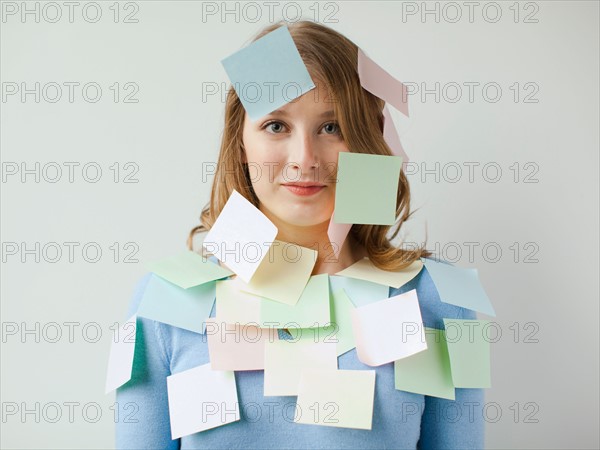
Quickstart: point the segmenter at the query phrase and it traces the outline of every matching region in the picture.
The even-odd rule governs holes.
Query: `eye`
[[[323,130],[324,129],[326,134],[341,134],[341,131],[338,123],[336,122],[329,122],[323,126]]]
[[[263,126],[263,129],[267,129],[270,133],[277,134],[281,133],[283,131],[284,127],[283,123],[276,121],[272,121],[267,123]]]

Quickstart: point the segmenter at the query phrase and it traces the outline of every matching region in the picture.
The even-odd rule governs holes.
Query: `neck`
[[[329,221],[324,222],[320,224],[309,226],[297,226],[282,222],[276,218],[265,212],[273,223],[277,226],[278,230],[277,240],[294,244],[317,251],[317,258],[312,273],[314,275],[325,273],[334,274],[350,266],[367,255],[366,250],[349,234],[341,249],[337,258],[335,255],[327,233]]]

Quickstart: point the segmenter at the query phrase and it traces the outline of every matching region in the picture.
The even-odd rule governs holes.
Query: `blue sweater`
[[[137,338],[132,379],[116,391],[120,414],[116,426],[116,448],[121,449],[140,449],[293,448],[373,448],[430,449],[453,448],[484,448],[483,389],[457,389],[454,401],[396,390],[394,383],[394,364],[390,363],[374,368],[360,362],[354,349],[338,357],[338,369],[376,370],[376,376],[372,431],[293,423],[295,397],[263,397],[263,370],[235,372],[241,420],[175,440],[171,440],[166,377],[209,362],[209,356],[206,336],[144,318],[138,318]],[[389,297],[416,289],[425,327],[444,329],[443,318],[472,319],[476,317],[473,311],[441,302],[434,284],[424,267],[417,276],[399,289],[390,288]],[[150,276],[148,273],[138,284],[129,307],[128,318],[137,310]],[[284,338],[284,331],[280,329],[280,337]]]

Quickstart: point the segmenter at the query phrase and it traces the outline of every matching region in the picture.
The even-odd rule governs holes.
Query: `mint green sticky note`
[[[433,260],[424,258],[423,260],[428,273],[435,285],[441,300],[443,302],[480,312],[492,316],[496,315],[493,307],[480,282],[477,269],[469,268],[461,268]]]
[[[385,299],[389,297],[389,286],[384,285],[360,279],[342,276],[332,275],[330,278],[330,284],[332,292],[341,289],[343,289],[354,305],[354,306],[359,307],[378,301]]]
[[[331,295],[331,325],[317,328],[290,328],[288,329],[293,339],[303,339],[312,340],[316,342],[322,341],[329,342],[333,342],[337,340],[337,357],[355,348],[355,341],[352,327],[351,310],[355,308],[352,302],[343,289],[338,289]]]
[[[426,350],[394,362],[395,374],[395,388],[399,390],[454,400],[455,396],[455,390],[453,385],[448,351],[444,331],[425,327],[425,337],[427,344]]]
[[[395,223],[396,217],[396,203],[402,159],[401,157],[347,152],[340,152],[339,154],[334,216],[334,222],[341,223],[391,225]]]
[[[205,320],[209,317],[215,298],[215,281],[184,289],[153,274],[150,279],[144,292],[137,314],[143,317],[199,333],[205,333]]]
[[[330,322],[329,287],[328,274],[321,274],[310,277],[298,301],[294,306],[264,298],[261,299],[261,310],[260,314],[262,327],[287,328],[311,328],[320,327]]]
[[[147,264],[146,267],[151,271],[162,278],[185,289],[205,283],[230,276],[232,272],[213,263],[207,259],[196,253],[191,251],[186,251],[174,256],[158,261]]]
[[[489,337],[487,337],[489,321],[483,320],[445,319],[445,333],[450,362],[453,383],[455,387],[464,388],[491,388],[490,353]]]
[[[294,42],[286,26],[282,26],[253,42],[248,46],[221,61],[223,66],[247,113],[252,121],[256,120],[311,90],[315,86]]]

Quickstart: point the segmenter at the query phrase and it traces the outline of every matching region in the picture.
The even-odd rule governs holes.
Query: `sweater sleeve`
[[[118,419],[116,425],[116,449],[179,449],[180,439],[171,440],[166,377],[170,375],[170,368],[166,350],[160,332],[160,322],[138,317],[134,360],[131,380],[117,390],[116,394],[117,406],[119,410]],[[138,308],[151,274],[147,274],[138,283],[130,303],[127,317],[131,316]]]
[[[449,400],[425,395],[425,405],[422,416],[420,438],[418,448],[423,450],[428,449],[484,449],[484,389],[477,389],[455,388],[455,400]],[[457,313],[455,318],[462,319],[476,319],[476,312],[462,308],[456,308]]]

